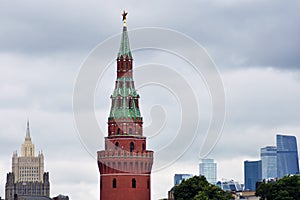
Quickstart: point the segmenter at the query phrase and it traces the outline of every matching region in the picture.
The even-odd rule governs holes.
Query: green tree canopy
[[[281,179],[277,181],[270,181],[266,183],[266,182],[261,183],[256,190],[256,191],[255,195],[260,197],[261,200],[300,200],[300,177],[299,175],[296,175],[292,176],[286,176]]]
[[[174,187],[174,196],[175,200],[228,200],[233,199],[232,194],[224,191],[220,188],[207,182],[206,178],[203,176],[194,176],[194,177],[187,180],[183,180],[181,184]]]

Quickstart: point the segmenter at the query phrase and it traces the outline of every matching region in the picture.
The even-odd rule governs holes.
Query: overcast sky
[[[111,62],[104,77],[99,78],[95,98],[95,114],[101,132],[97,141],[77,129],[73,114],[72,103],[74,86],[83,64],[95,47],[108,38],[122,31],[121,13],[124,8],[129,11],[127,23],[130,30],[146,27],[157,27],[175,30],[188,36],[204,47],[220,73],[226,97],[226,117],[224,127],[216,146],[208,156],[215,159],[218,164],[218,178],[234,179],[243,182],[243,160],[259,160],[259,148],[276,144],[275,135],[279,133],[297,136],[299,145],[300,134],[300,1],[260,0],[210,0],[176,1],[172,0],[160,1],[139,1],[135,0],[116,2],[89,0],[85,1],[57,0],[41,1],[27,0],[21,1],[5,0],[0,2],[0,156],[0,196],[4,197],[6,174],[11,171],[11,157],[14,150],[19,152],[25,136],[27,118],[30,119],[32,139],[36,147],[36,151],[42,149],[45,157],[45,169],[50,172],[51,188],[51,197],[60,193],[68,195],[74,200],[91,199],[99,199],[99,173],[95,156],[97,150],[103,149],[103,141],[110,104],[109,96],[113,90],[116,64]],[[163,168],[155,168],[152,177],[152,199],[167,197],[167,191],[173,186],[173,177],[175,173],[185,173],[198,174],[199,154],[204,134],[207,130],[211,113],[210,95],[203,81],[199,80],[188,70],[188,66],[177,57],[158,51],[137,51],[133,53],[137,70],[150,63],[162,64],[180,73],[196,94],[198,105],[188,104],[188,111],[198,108],[201,117],[194,142],[183,151],[179,160],[172,150],[168,153],[175,158]],[[149,87],[142,85],[143,81],[135,76],[139,90],[142,114],[144,118],[145,135],[149,137],[148,148],[157,151],[168,145],[168,141],[178,137],[173,135],[179,128],[181,120],[193,121],[188,117],[182,119],[181,108],[171,92],[154,84]],[[111,47],[116,55],[119,47],[117,45]],[[161,76],[160,78],[172,82],[172,78]],[[155,159],[156,165],[165,161]],[[196,130],[186,129],[187,134]],[[152,130],[157,130],[157,135],[153,135]],[[178,87],[177,91],[185,89]]]

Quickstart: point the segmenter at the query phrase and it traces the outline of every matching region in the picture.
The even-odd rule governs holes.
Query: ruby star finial
[[[123,16],[123,21],[126,21],[126,17],[128,13],[124,10],[123,9],[122,18]]]

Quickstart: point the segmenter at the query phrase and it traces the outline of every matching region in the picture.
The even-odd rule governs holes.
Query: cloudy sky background
[[[128,11],[128,29],[147,27],[159,27],[173,29],[188,35],[204,47],[216,64],[223,80],[226,97],[226,118],[224,128],[219,141],[209,156],[218,162],[218,177],[237,180],[243,182],[243,160],[259,160],[259,148],[268,145],[275,145],[275,134],[280,133],[295,135],[299,141],[300,131],[300,38],[300,1],[279,1],[274,0],[256,1],[220,0],[183,2],[170,0],[145,2],[137,1],[115,2],[93,1],[6,1],[0,2],[0,72],[1,76],[0,89],[0,196],[4,197],[4,190],[7,172],[11,171],[11,157],[14,150],[19,152],[25,136],[26,120],[30,118],[32,138],[37,150],[42,149],[45,155],[46,170],[50,172],[51,186],[51,195],[55,196],[60,193],[69,195],[73,199],[99,199],[99,175],[96,162],[94,146],[85,148],[77,132],[72,109],[72,99],[74,84],[83,62],[94,48],[110,36],[120,33],[122,24],[120,14],[125,7]],[[187,173],[198,174],[199,151],[210,114],[209,94],[205,89],[205,84],[197,81],[190,72],[179,68],[185,64],[162,52],[141,51],[134,54],[136,66],[141,66],[153,62],[167,65],[182,73],[192,86],[198,96],[201,120],[195,141],[180,159],[174,159],[174,163],[163,169],[155,171],[152,176],[152,198],[156,199],[168,196],[167,192],[172,186],[174,173]],[[155,151],[173,138],[172,133],[177,130],[180,119],[180,109],[175,99],[160,87],[144,87],[139,90],[145,125],[145,135],[154,138],[148,141],[148,148]],[[106,76],[100,80],[95,95],[95,111],[102,133],[106,130],[106,121],[109,110],[109,95],[113,89],[115,64],[111,64]],[[157,128],[160,124],[157,115],[167,122],[156,138],[147,131],[152,126]],[[103,147],[103,137],[99,132],[99,150]]]

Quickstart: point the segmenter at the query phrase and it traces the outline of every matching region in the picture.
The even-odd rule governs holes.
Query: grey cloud
[[[189,35],[205,46],[211,52],[212,56],[221,67],[244,67],[249,65],[270,66],[298,69],[300,61],[297,53],[300,49],[299,35],[300,30],[299,21],[300,16],[298,11],[300,6],[296,0],[287,2],[281,1],[221,1],[215,0],[213,1],[198,1],[184,2],[174,1],[141,3],[134,1],[119,4],[113,3],[103,6],[104,2],[97,2],[49,1],[38,2],[34,1],[19,2],[17,8],[13,2],[6,1],[1,8],[0,20],[4,28],[0,33],[1,51],[21,52],[27,54],[33,53],[38,55],[47,53],[71,51],[86,52],[111,35],[119,32],[121,22],[120,15],[117,11],[127,8],[130,13],[129,29],[146,26],[157,26],[175,29]],[[159,3],[161,9],[156,9]]]
[[[287,124],[292,125],[297,124],[300,117],[300,106],[299,101],[300,97],[298,92],[300,88],[300,83],[291,72],[279,71],[270,68],[261,70],[257,68],[253,69],[236,71],[228,74],[223,74],[224,82],[226,90],[228,103],[227,104],[227,116],[231,123],[237,126],[243,126],[247,124],[254,124],[265,127],[273,127],[282,124]]]

